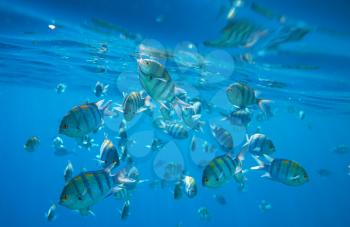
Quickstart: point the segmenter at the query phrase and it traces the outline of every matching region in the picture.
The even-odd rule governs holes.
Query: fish
[[[185,191],[188,198],[192,198],[196,196],[197,194],[197,185],[195,179],[191,176],[184,176],[182,180],[185,187]]]
[[[100,149],[100,154],[96,156],[98,160],[102,165],[103,168],[106,168],[112,164],[116,164],[113,166],[115,167],[119,166],[120,161],[119,160],[119,156],[117,148],[114,145],[111,140],[110,140],[106,138],[103,142]]]
[[[202,185],[206,187],[213,188],[217,188],[221,187],[232,179],[234,179],[242,188],[244,185],[245,178],[244,176],[244,172],[242,168],[242,162],[243,158],[242,153],[238,155],[233,159],[229,153],[224,155],[218,156],[211,160],[208,165],[204,168],[202,176]]]
[[[174,193],[173,191],[174,199],[177,200],[179,199],[182,198],[183,192],[183,186],[182,182],[177,182],[174,187]]]
[[[82,216],[93,215],[92,211],[90,210],[91,206],[92,206],[103,200],[110,195],[113,194],[113,190],[117,189],[121,183],[118,180],[117,176],[110,173],[111,168],[101,169],[103,170],[89,171],[84,171],[79,174],[68,181],[65,185],[60,195],[59,204],[69,209],[79,211]]]
[[[151,105],[150,100],[150,96],[145,97],[141,97],[143,96],[143,92],[132,92],[129,94],[123,93],[124,99],[122,107],[118,107],[115,109],[121,112],[122,112],[126,121],[130,121],[134,118],[137,113],[140,113],[146,110]]]
[[[128,148],[129,146],[137,142],[133,140],[129,140],[127,132],[127,123],[125,119],[123,119],[120,123],[118,133],[118,138],[117,136],[118,142],[118,148],[119,148],[121,152],[121,155],[120,159],[122,160],[124,160],[129,156],[128,152]]]
[[[78,141],[78,144],[79,148],[83,148],[88,150],[89,151],[92,149],[90,148],[96,147],[99,145],[95,143],[94,144],[94,140],[93,138],[89,138],[91,137],[87,135],[85,136]]]
[[[212,133],[212,134],[216,141],[224,151],[229,152],[231,152],[234,146],[233,138],[229,131],[228,131],[225,129],[214,124],[212,124],[210,125]]]
[[[71,162],[72,161],[68,161],[66,168],[65,166],[64,175],[64,180],[66,183],[71,180],[71,179],[73,175],[73,166]]]
[[[249,48],[253,46],[263,37],[268,33],[268,31],[258,26],[252,22],[248,20],[244,19],[240,19],[238,20],[230,20],[227,24],[221,31],[220,37],[216,39],[204,41],[204,45],[209,47],[226,48],[241,47],[245,48]],[[231,8],[230,14],[234,15],[235,8]]]
[[[340,155],[349,153],[350,151],[350,150],[349,146],[345,145],[346,144],[343,144],[339,145],[334,148],[333,147],[333,152],[337,154],[341,154]]]
[[[109,85],[105,85],[99,81],[98,80],[95,86],[94,93],[96,97],[100,97],[104,95],[108,90]]]
[[[299,186],[304,184],[309,181],[308,175],[305,169],[298,163],[292,160],[282,159],[274,159],[267,155],[263,155],[269,162],[268,164],[264,164],[261,160],[254,156],[253,157],[258,164],[258,166],[252,167],[251,166],[251,170],[263,170],[267,172],[261,176],[267,178],[280,183],[290,186]]]
[[[57,84],[57,85],[55,90],[57,94],[61,94],[65,92],[67,87],[65,84],[61,83]]]
[[[126,202],[125,200],[122,210],[120,211],[121,219],[123,220],[127,219],[130,213],[129,214],[130,206],[130,202],[128,199]]]
[[[50,222],[55,220],[56,218],[56,211],[57,207],[55,203],[53,203],[49,208],[49,209],[46,214],[46,216],[45,214],[47,220]]]
[[[264,134],[256,133],[252,135],[251,135],[249,139],[247,135],[247,142],[243,145],[242,150],[250,152],[252,155],[261,156],[265,154],[268,155],[270,155],[276,151],[274,144],[271,139],[270,139]]]
[[[200,219],[206,221],[210,221],[211,217],[211,213],[210,215],[208,208],[204,207],[200,207],[197,211],[197,213]]]
[[[220,114],[223,116],[222,120],[227,121],[228,121],[233,125],[235,125],[241,127],[247,128],[249,123],[251,122],[251,113],[248,111],[244,109],[240,109],[233,111],[229,114],[223,113]]]
[[[58,148],[64,146],[64,143],[61,137],[58,136],[54,138],[52,142],[52,146],[55,148]]]
[[[156,101],[162,106],[169,109],[169,107],[165,104],[169,104],[173,106],[178,115],[181,110],[178,108],[179,104],[183,105],[187,104],[180,100],[176,95],[178,88],[176,87],[174,82],[170,76],[167,70],[163,65],[158,62],[154,60],[148,59],[137,59],[138,67],[138,73],[140,82],[142,86],[150,97]]]
[[[258,99],[256,96],[256,92],[254,89],[247,85],[243,83],[238,82],[230,85],[229,86],[226,90],[226,95],[230,103],[235,107],[241,109],[243,109],[249,106],[258,104],[259,108],[265,113],[266,106],[269,102],[268,100]]]
[[[263,212],[266,212],[272,209],[272,205],[265,200],[262,200],[259,205],[259,209]]]
[[[187,139],[189,134],[186,128],[181,124],[176,122],[166,122],[162,120],[161,120],[156,123],[158,128],[163,129],[165,133],[176,139]]]
[[[24,146],[24,148],[26,151],[30,151],[31,152],[36,150],[40,143],[40,141],[39,137],[35,136],[33,136],[28,139],[27,140]]]
[[[204,122],[200,120],[201,116],[200,111],[200,102],[197,102],[192,105],[188,107],[185,106],[182,110],[181,112],[182,114],[182,119],[183,121],[187,126],[195,131],[203,131]]]
[[[168,143],[158,138],[154,138],[151,145],[146,145],[146,148],[148,148],[152,150],[153,151],[159,151]]]
[[[73,138],[83,138],[91,133],[95,133],[102,127],[103,123],[103,118],[106,113],[106,110],[111,103],[110,101],[104,104],[104,99],[94,103],[89,103],[73,107],[62,119],[59,128],[59,133]]]
[[[226,205],[227,203],[227,202],[224,196],[222,195],[220,195],[214,194],[213,197],[220,205]]]
[[[196,149],[196,139],[195,135],[193,135],[191,140],[190,143],[190,149],[193,153]]]
[[[138,169],[134,166],[133,165],[129,165],[124,168],[117,173],[117,178],[119,183],[121,183],[123,188],[125,188],[129,191],[135,190],[138,184],[148,181],[149,180],[140,180],[139,178],[140,174]]]
[[[302,120],[305,118],[305,112],[301,110],[300,110],[298,114],[299,119]]]

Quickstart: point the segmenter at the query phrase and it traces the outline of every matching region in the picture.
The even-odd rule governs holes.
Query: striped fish
[[[254,155],[258,156],[265,155],[263,154],[269,155],[274,152],[275,152],[275,147],[271,139],[269,139],[266,135],[257,133],[255,134],[254,134],[249,138],[247,138],[247,142],[244,144],[242,149],[247,151]]]
[[[214,124],[213,124],[209,127],[211,127],[213,137],[214,137],[217,142],[221,147],[223,149],[227,152],[228,152],[232,151],[234,145],[233,140],[233,138],[229,131],[228,131],[225,129]]]
[[[221,35],[218,39],[214,40],[206,41],[205,40],[204,45],[212,47],[230,48],[231,47],[250,47],[254,45],[260,38],[266,34],[266,31],[260,28],[250,21],[246,20],[233,20],[228,23],[222,30]]]
[[[74,210],[78,210],[81,215],[86,215],[91,214],[90,207],[101,201],[112,193],[114,188],[118,187],[119,183],[117,177],[110,174],[110,169],[104,169],[102,170],[83,172],[77,176],[68,181],[64,187],[61,194],[59,204],[67,208]]]
[[[82,138],[87,135],[91,133],[95,133],[102,127],[103,123],[103,119],[106,108],[110,105],[111,102],[107,102],[106,104],[103,104],[104,100],[102,100],[95,103],[89,103],[82,105],[74,107],[64,116],[60,124],[59,133],[70,137],[77,138]]]
[[[136,114],[141,112],[147,109],[145,106],[149,106],[150,104],[150,97],[148,96],[145,98],[142,97],[142,93],[140,92],[132,92],[129,94],[123,94],[124,96],[124,100],[122,106],[123,107],[118,108],[117,106],[116,110],[122,112],[126,121],[130,121],[134,118]]]
[[[164,66],[158,62],[153,60],[147,59],[138,59],[139,79],[142,86],[151,97],[156,101],[165,103],[166,102],[173,103],[176,97],[175,94],[175,84],[172,80],[168,72]]]
[[[166,124],[164,128],[167,134],[168,134],[172,137],[176,139],[186,139],[188,136],[188,132],[185,127],[181,124],[174,122],[175,123],[170,123]]]
[[[255,94],[255,90],[252,88],[242,83],[233,83],[235,84],[231,84],[226,90],[226,93],[227,97],[231,104],[239,108],[244,108],[248,106],[258,104],[260,101],[260,99],[257,99]]]
[[[269,156],[265,155],[264,156],[269,162],[269,164],[264,164],[261,160],[254,156],[253,157],[257,162],[259,166],[251,167],[252,170],[264,170],[267,172],[261,176],[290,186],[298,186],[303,184],[309,181],[308,175],[305,169],[298,163],[294,161],[285,159],[273,159]]]
[[[242,127],[247,127],[251,120],[251,116],[250,112],[240,109],[229,113],[231,114],[221,113],[222,117],[223,116],[222,120],[226,120],[230,122],[233,126],[234,125]]]
[[[242,162],[243,158],[239,155],[233,159],[230,155],[226,154],[221,156],[216,157],[212,160],[209,163],[205,168],[202,175],[202,185],[208,187],[213,188],[217,188],[222,186],[228,182],[233,178],[240,184],[244,184],[244,179],[242,167]]]
[[[204,122],[200,120],[201,115],[200,114],[200,102],[195,102],[194,104],[188,107],[184,107],[181,112],[182,112],[182,119],[185,124],[192,129],[196,131],[202,131],[203,129]]]
[[[111,140],[107,139],[105,139],[101,146],[100,150],[100,154],[97,157],[101,163],[103,168],[106,168],[113,164],[115,164],[114,167],[118,166],[119,164],[119,155],[117,149],[114,145]]]

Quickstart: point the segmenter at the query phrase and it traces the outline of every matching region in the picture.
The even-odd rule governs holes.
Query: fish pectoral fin
[[[91,211],[89,207],[88,208],[80,209],[79,212],[82,216],[89,216],[90,215],[95,216],[95,214]]]
[[[140,108],[136,111],[136,113],[140,113],[145,111],[148,109],[144,107],[142,107]]]
[[[296,180],[300,178],[301,176],[302,175],[298,175],[296,176],[290,177],[289,180]]]
[[[118,107],[114,107],[113,109],[119,112],[123,113],[124,111],[122,106],[116,106]]]

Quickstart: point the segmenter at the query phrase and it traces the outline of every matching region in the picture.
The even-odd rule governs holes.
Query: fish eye
[[[62,200],[67,200],[68,199],[68,195],[66,194],[65,193],[62,197]]]
[[[82,199],[83,198],[79,196],[78,199],[79,200],[81,201]]]
[[[208,183],[209,179],[208,181],[208,178],[205,178],[204,182],[205,180],[205,183]]]
[[[65,123],[62,127],[63,129],[67,129],[68,127],[67,123],[66,125]]]
[[[216,178],[217,183],[219,180],[219,178]]]

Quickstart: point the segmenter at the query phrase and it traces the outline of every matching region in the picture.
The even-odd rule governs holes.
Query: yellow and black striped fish
[[[110,174],[110,170],[107,169],[95,171],[83,172],[77,176],[68,181],[64,187],[61,194],[59,204],[72,210],[76,210],[80,211],[81,215],[86,215],[91,214],[90,207],[102,200],[113,192],[113,188],[117,187],[119,185],[117,177]]]
[[[214,124],[211,124],[212,135],[220,146],[227,152],[233,151],[232,150],[234,145],[233,140],[233,138],[229,131],[228,131],[225,129]]]
[[[114,145],[111,140],[107,139],[105,139],[101,146],[100,150],[100,154],[97,157],[101,163],[103,168],[106,168],[112,165],[112,164],[116,164],[113,166],[118,166],[119,164],[119,155],[117,149]]]
[[[265,177],[278,182],[291,186],[298,186],[303,184],[309,181],[308,175],[305,169],[298,163],[294,161],[285,159],[272,159],[270,156],[264,155],[266,159],[270,161],[270,164],[265,164],[260,160],[256,157],[253,156],[256,161],[258,162],[259,166],[251,167],[252,170],[264,170],[267,172],[261,177]]]
[[[70,137],[77,138],[82,138],[88,134],[97,132],[103,124],[103,119],[105,110],[109,106],[111,102],[107,102],[106,104],[103,104],[104,100],[94,103],[89,103],[82,105],[73,107],[63,118],[61,121],[59,129],[59,133]]]
[[[171,103],[174,102],[176,97],[175,92],[175,84],[172,80],[168,72],[164,66],[158,62],[150,59],[139,59],[138,61],[139,75],[139,79],[142,86],[149,95],[155,100],[161,102],[167,102]]]
[[[217,188],[222,186],[228,182],[233,178],[240,184],[244,184],[244,180],[242,166],[242,158],[239,154],[234,160],[230,155],[225,155],[219,156],[215,158],[211,161],[209,163],[205,168],[203,172],[202,179],[202,185],[208,187],[213,188]]]
[[[260,100],[256,98],[255,91],[254,89],[242,83],[233,83],[235,84],[231,84],[226,90],[226,93],[227,97],[231,104],[239,108],[244,108],[248,106],[257,104]]]

